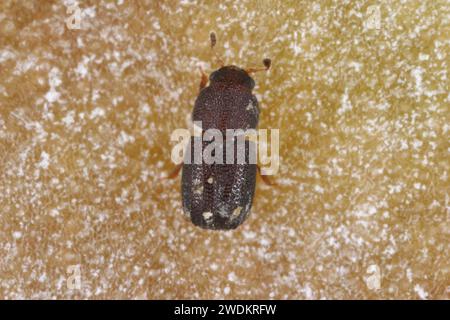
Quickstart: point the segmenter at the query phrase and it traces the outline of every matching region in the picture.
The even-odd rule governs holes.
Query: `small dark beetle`
[[[237,228],[248,217],[252,204],[255,188],[257,165],[249,163],[249,153],[255,150],[251,141],[245,140],[245,163],[241,164],[236,161],[236,152],[234,152],[235,162],[231,164],[205,164],[191,164],[183,163],[182,174],[182,196],[183,210],[193,223],[205,229],[225,230]],[[226,129],[257,129],[259,117],[258,101],[252,93],[255,83],[249,73],[269,69],[271,63],[270,59],[263,59],[265,68],[249,69],[245,70],[232,65],[224,66],[212,73],[209,77],[210,85],[206,86],[208,80],[203,71],[200,86],[200,93],[196,100],[192,116],[193,121],[202,121],[202,131],[213,128],[220,130],[225,138]],[[194,149],[194,141],[201,137],[191,137],[190,152],[192,162]],[[217,43],[215,34],[211,32],[211,49]],[[226,150],[223,146],[224,162],[226,155]],[[204,150],[206,143],[201,141]]]

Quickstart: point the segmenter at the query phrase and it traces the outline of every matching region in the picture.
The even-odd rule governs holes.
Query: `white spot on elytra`
[[[252,110],[253,111],[254,110],[254,106],[251,100],[250,99],[248,106],[247,104],[246,110],[248,111]]]
[[[208,219],[212,218],[213,215],[212,212],[204,212],[202,215],[205,220],[210,220]]]
[[[199,185],[195,187],[194,190],[194,194],[198,194],[199,195],[203,194],[203,185]]]
[[[242,208],[243,207],[239,206],[235,209],[234,210],[232,214],[231,219],[233,219],[237,218],[240,214],[242,210]]]

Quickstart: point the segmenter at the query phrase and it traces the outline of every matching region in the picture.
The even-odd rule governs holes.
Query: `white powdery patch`
[[[49,154],[44,151],[41,153],[41,157],[39,163],[38,162],[37,166],[43,169],[47,169],[49,165],[50,161],[50,159]]]
[[[427,187],[419,182],[416,183],[413,184],[415,185],[413,185],[415,189],[420,190],[425,190],[426,188]]]
[[[425,61],[429,60],[429,56],[428,54],[420,53],[419,56],[419,61]]]
[[[413,278],[413,273],[411,269],[412,268],[408,268],[406,271],[406,276],[409,282],[412,282]]]
[[[219,267],[218,264],[214,263],[213,262],[210,266],[211,270],[216,271],[217,271]]]
[[[270,239],[264,238],[260,240],[260,244],[263,246],[265,246],[265,247],[270,245],[271,243]]]
[[[61,78],[61,73],[59,69],[55,67],[54,67],[50,70],[49,75],[49,80],[48,80],[50,88],[48,92],[46,93],[45,98],[49,103],[52,103],[58,100],[61,94],[55,89],[62,83]]]
[[[63,0],[63,4],[66,6],[69,6],[78,5],[78,2],[80,1],[76,0]]]
[[[379,266],[375,264],[373,264],[368,267],[366,271],[368,275],[365,279],[366,284],[369,290],[379,290],[381,286],[381,274]]]
[[[15,53],[11,52],[13,51],[5,50],[1,50],[0,53],[0,63],[4,63],[3,62],[8,60],[13,59],[16,57]]]
[[[357,207],[351,214],[357,217],[363,218],[361,217],[366,217],[374,215],[377,211],[377,209],[375,206],[368,203],[366,203]]]
[[[96,9],[93,5],[92,7],[89,7],[83,10],[82,11],[82,17],[89,18],[95,18],[96,16]]]
[[[354,71],[360,72],[362,68],[363,64],[358,62],[353,61],[348,64],[348,65],[354,69],[356,70]]]
[[[389,109],[390,108],[390,104],[386,102],[385,102],[378,104],[374,106],[374,108],[381,111],[385,111]]]
[[[341,99],[341,106],[337,111],[338,114],[341,115],[348,111],[352,110],[352,105],[349,99],[348,91],[347,87]]]
[[[292,41],[290,45],[290,49],[292,49],[295,56],[299,55],[302,51],[302,49],[297,43],[298,33],[296,32],[294,32],[294,37],[293,35],[294,41]]]
[[[421,140],[415,139],[414,140],[412,143],[413,148],[417,150],[418,149],[423,145],[423,142]]]
[[[22,233],[19,231],[14,231],[12,235],[14,239],[20,239],[22,237]]]
[[[422,95],[423,93],[422,80],[422,76],[424,71],[422,68],[418,67],[413,69],[412,68],[411,74],[414,78],[415,79],[415,83],[416,95]]]
[[[306,299],[310,300],[315,298],[315,296],[314,292],[310,286],[309,284],[305,284],[305,285],[301,290],[305,296]]]
[[[243,235],[246,240],[251,240],[256,238],[256,233],[252,231],[245,231],[244,230]]]
[[[324,189],[320,186],[319,185],[315,185],[314,188],[314,190],[318,193],[322,194],[324,193]]]
[[[49,75],[49,83],[50,87],[58,87],[62,82],[61,78],[61,74],[60,70],[56,67],[54,67],[50,70]]]
[[[15,68],[14,73],[14,75],[20,75],[27,72],[28,71],[34,66],[35,66],[38,60],[38,58],[33,55],[29,55],[24,61],[18,61]]]
[[[417,293],[420,298],[425,300],[426,298],[427,300],[428,294],[419,284],[416,284],[414,287],[414,291]]]
[[[87,57],[83,57],[83,60],[79,62],[75,70],[75,72],[79,78],[83,79],[84,78],[88,75],[89,71],[88,72],[88,67],[87,65],[89,61],[89,58]]]
[[[67,127],[71,126],[74,122],[75,111],[70,111],[62,120],[62,121]]]
[[[311,113],[310,112],[306,112],[305,114],[307,122],[310,123],[312,123],[313,118]]]
[[[236,274],[233,272],[232,272],[228,274],[228,280],[231,282],[236,282],[238,280]]]
[[[45,98],[48,102],[52,103],[58,100],[60,96],[60,93],[53,88],[49,88],[51,89],[46,93]]]
[[[40,275],[38,279],[39,282],[43,283],[47,280],[47,276],[44,272],[44,274]]]
[[[149,104],[147,103],[142,103],[140,106],[139,110],[143,112],[145,114],[150,114],[151,109],[150,108]]]
[[[393,185],[388,185],[389,190],[389,194],[399,193],[402,189],[403,188],[403,184],[399,183],[401,184]]]
[[[59,211],[56,209],[52,209],[49,213],[50,216],[55,217],[59,216]]]
[[[128,143],[133,143],[135,139],[134,138],[133,136],[128,134],[124,131],[120,131],[119,137],[117,139],[117,143],[122,147]]]
[[[91,113],[89,117],[91,120],[96,118],[98,117],[102,117],[106,114],[105,113],[104,109],[100,108],[101,107],[96,107]]]

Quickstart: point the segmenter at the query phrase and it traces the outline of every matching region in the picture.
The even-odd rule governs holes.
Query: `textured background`
[[[444,0],[366,1],[221,1],[207,5],[200,1],[77,1],[81,10],[81,29],[67,29],[69,1],[0,1],[0,298],[266,298],[293,299],[316,298],[450,298],[449,119],[449,2]],[[182,218],[179,180],[161,180],[161,175],[174,167],[170,160],[172,130],[185,127],[198,90],[200,65],[209,73],[216,68],[209,49],[208,36],[213,29],[218,34],[217,50],[227,62],[243,66],[259,66],[263,57],[273,58],[273,70],[255,75],[255,91],[261,106],[260,128],[280,128],[281,165],[277,187],[267,187],[259,180],[251,217],[236,231],[216,232],[198,229]]]

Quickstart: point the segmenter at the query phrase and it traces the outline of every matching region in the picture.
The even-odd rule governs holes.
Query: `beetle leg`
[[[272,181],[269,177],[270,176],[264,175],[262,175],[260,166],[258,165],[257,164],[257,169],[258,173],[266,185],[272,186],[276,186],[277,185],[276,182]]]
[[[215,56],[220,65],[221,69],[224,65],[224,61],[218,56],[217,52],[214,51]]]
[[[165,179],[173,179],[177,177],[182,167],[183,163],[181,163],[177,165],[172,171],[168,173],[168,175],[163,178]]]
[[[199,87],[201,91],[204,87],[206,87],[208,81],[208,77],[207,76],[204,72],[200,66],[199,70],[200,68],[201,75],[201,79]]]

